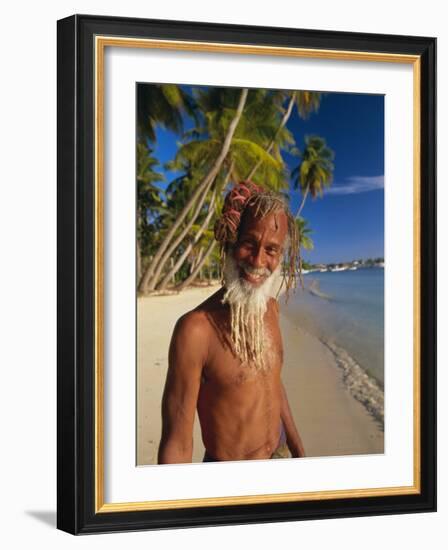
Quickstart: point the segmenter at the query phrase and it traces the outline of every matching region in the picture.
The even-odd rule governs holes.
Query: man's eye
[[[266,251],[268,255],[272,256],[276,256],[278,253],[279,252],[278,249],[274,248],[267,248]]]

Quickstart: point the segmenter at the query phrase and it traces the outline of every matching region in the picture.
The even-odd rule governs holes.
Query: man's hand
[[[302,458],[306,456],[304,448],[299,436],[299,438],[297,441],[291,442],[287,441],[287,444],[293,458]]]

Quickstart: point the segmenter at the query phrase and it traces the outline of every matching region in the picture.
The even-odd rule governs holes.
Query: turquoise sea
[[[305,289],[298,288],[295,294],[291,295],[287,305],[282,307],[284,314],[296,323],[328,345],[336,353],[340,352],[358,366],[384,390],[384,268],[360,268],[354,271],[324,272],[314,272],[303,275]]]

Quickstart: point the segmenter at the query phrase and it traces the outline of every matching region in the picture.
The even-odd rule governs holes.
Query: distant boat
[[[348,269],[350,270],[357,270],[357,267],[355,266],[353,266]]]
[[[320,269],[320,272],[324,273],[322,272],[326,272],[329,270],[327,269]]]
[[[336,272],[340,271],[344,271],[347,270],[347,267],[335,267],[330,271]]]

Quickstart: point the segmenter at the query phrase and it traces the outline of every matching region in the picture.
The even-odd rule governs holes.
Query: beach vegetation
[[[318,136],[305,136],[305,147],[303,153],[300,153],[301,160],[296,168],[292,171],[293,185],[295,189],[300,189],[302,195],[302,199],[295,218],[299,218],[305,204],[308,194],[311,194],[312,198],[323,195],[324,188],[330,186],[333,180],[333,176],[334,166],[333,162],[334,158],[334,153],[327,145],[325,139]]]
[[[299,185],[303,195],[317,196],[331,179],[333,156],[322,137],[307,138],[297,174],[291,173],[285,160],[285,153],[294,154],[298,137],[289,124],[294,110],[299,118],[305,119],[318,111],[323,95],[317,92],[305,91],[278,91],[274,90],[139,84],[137,96],[137,274],[139,292],[143,294],[170,289],[181,290],[199,279],[214,280],[221,277],[220,266],[220,252],[213,235],[213,228],[222,207],[224,197],[231,184],[248,179],[265,188],[280,193],[289,199],[292,190]],[[168,130],[176,136],[176,151],[172,158],[162,165],[156,157],[158,128]],[[297,217],[300,238],[299,245],[308,250],[312,248],[311,229],[299,211]]]
[[[310,228],[306,219],[302,217],[298,217],[295,221],[297,226],[299,238],[299,246],[306,250],[311,250],[315,247],[312,239],[310,235],[314,231]]]

